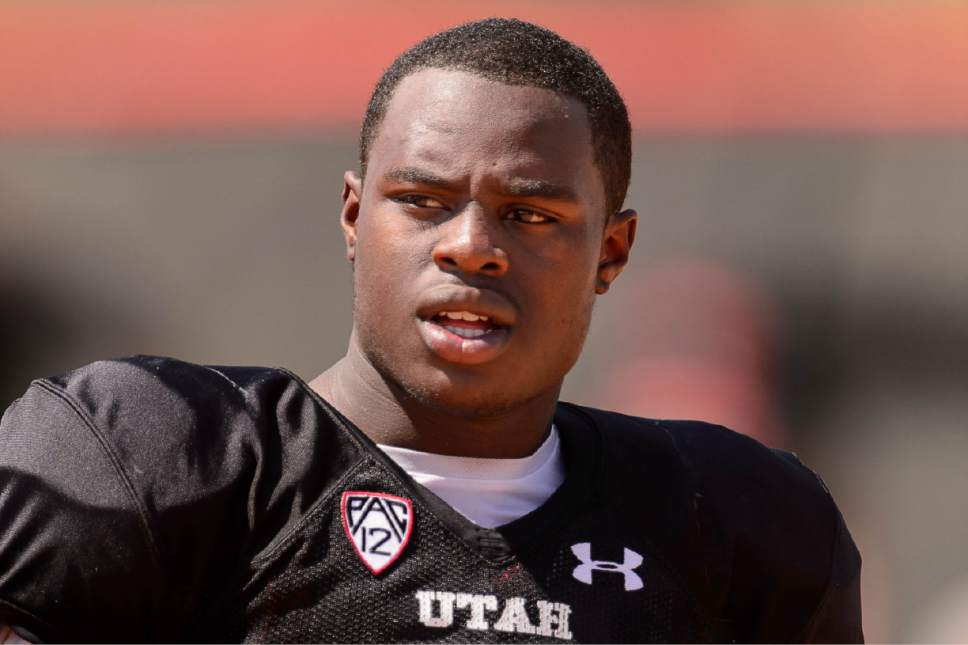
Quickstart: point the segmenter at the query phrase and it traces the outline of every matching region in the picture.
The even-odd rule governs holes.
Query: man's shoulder
[[[726,498],[734,495],[765,497],[805,496],[825,503],[829,498],[829,493],[819,476],[803,464],[795,453],[766,446],[753,438],[717,424],[694,420],[677,420],[645,418],[583,406],[573,406],[589,417],[602,434],[605,454],[611,465],[627,465],[641,472],[643,462],[663,462],[668,467],[671,463],[681,473],[684,481],[698,489],[708,489],[727,492]]]
[[[220,447],[233,441],[232,436],[252,434],[265,405],[267,384],[272,381],[284,385],[291,378],[275,370],[264,368],[220,368],[198,365],[170,358],[150,356],[134,356],[94,362],[58,375],[37,379],[7,412],[8,432],[26,435],[34,442],[43,442],[50,429],[49,418],[62,419],[63,425],[72,427],[73,441],[94,443],[123,469],[144,477],[174,478],[178,473],[170,470],[175,456],[189,454],[198,467],[217,457]]]
[[[129,357],[97,361],[60,374],[34,380],[26,395],[43,392],[50,405],[67,407],[96,434],[111,445],[124,444],[129,451],[139,442],[149,441],[155,448],[169,443],[202,447],[214,435],[244,431],[259,423],[262,416],[271,415],[278,399],[286,396],[309,399],[311,395],[298,378],[282,369],[252,366],[219,366],[201,365],[167,357],[139,355]]]
[[[208,367],[160,357],[138,356],[94,363],[61,375],[37,380],[6,411],[0,424],[0,481],[12,494],[0,496],[0,519],[17,528],[7,545],[49,543],[61,557],[74,563],[68,567],[44,566],[42,549],[0,548],[0,571],[30,571],[35,582],[0,576],[0,598],[9,604],[10,620],[56,637],[47,625],[83,625],[84,606],[63,607],[31,595],[37,580],[50,588],[95,590],[102,602],[115,603],[128,618],[116,622],[117,633],[129,640],[156,620],[177,625],[220,594],[219,585],[233,583],[246,563],[300,523],[314,502],[324,497],[360,454],[353,440],[340,426],[336,414],[321,402],[301,380],[283,370],[257,367]],[[164,616],[144,614],[145,608],[165,606]],[[183,637],[173,632],[167,641]]]
[[[157,408],[170,414],[178,412],[185,406],[200,408],[211,406],[242,408],[271,381],[292,381],[293,377],[280,369],[264,367],[235,367],[200,365],[168,357],[139,355],[128,357],[97,361],[60,374],[36,380],[33,385],[60,390],[73,399],[87,412],[97,414],[102,406],[134,404],[143,409]]]
[[[213,492],[254,485],[249,480],[274,474],[277,481],[304,474],[311,465],[305,455],[336,458],[333,450],[354,442],[341,431],[337,416],[299,378],[284,369],[252,366],[207,366],[158,356],[135,356],[95,362],[65,373],[34,381],[24,396],[11,406],[4,418],[7,434],[24,436],[29,444],[42,445],[53,432],[50,418],[57,418],[61,427],[53,441],[69,437],[72,442],[91,444],[107,457],[121,478],[131,480],[130,489],[171,506],[184,502],[175,495],[197,498],[200,484]]]
[[[767,447],[756,440],[719,425],[697,421],[648,419],[590,408],[581,408],[595,423],[602,437],[606,481],[611,495],[633,493],[651,511],[650,522],[680,527],[700,542],[716,541],[715,549],[748,555],[760,564],[770,561],[774,571],[786,570],[793,561],[819,572],[829,570],[830,551],[844,525],[838,509],[824,482],[792,452]],[[796,559],[787,558],[792,550],[798,554]]]
[[[770,448],[751,438],[718,425],[696,421],[648,419],[579,406],[575,410],[591,419],[602,437],[606,492],[624,512],[627,520],[655,543],[696,589],[704,589],[742,624],[756,622],[742,612],[761,606],[771,618],[761,625],[764,633],[798,632],[797,638],[809,638],[830,628],[830,617],[824,612],[839,611],[838,593],[853,598],[860,567],[860,556],[834,501],[822,480],[791,452]],[[717,591],[714,580],[730,580],[729,587]],[[841,641],[845,632],[834,632]]]

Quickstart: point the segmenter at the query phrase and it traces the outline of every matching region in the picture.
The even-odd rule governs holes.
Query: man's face
[[[355,295],[354,328],[359,349],[384,377],[424,404],[461,416],[491,414],[546,395],[556,397],[564,376],[577,360],[587,332],[596,291],[603,292],[625,263],[634,225],[634,213],[607,227],[603,182],[594,161],[587,115],[581,103],[548,90],[504,84],[459,71],[426,68],[407,77],[398,86],[370,147],[366,181],[348,172],[344,192],[343,225],[354,270]]]

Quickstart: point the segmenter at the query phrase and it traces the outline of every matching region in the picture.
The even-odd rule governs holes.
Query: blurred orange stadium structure
[[[402,3],[381,0],[359,3],[308,0],[153,2],[38,2],[15,0],[0,5],[0,97],[0,132],[100,132],[214,127],[314,127],[357,123],[372,84],[388,61],[422,35],[485,14],[512,15],[545,23],[594,52],[626,96],[635,127],[641,131],[933,131],[968,127],[968,5],[957,2],[851,2],[769,3],[761,2],[673,3],[490,2],[486,5],[442,0]]]

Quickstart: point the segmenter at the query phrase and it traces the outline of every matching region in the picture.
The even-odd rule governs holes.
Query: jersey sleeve
[[[824,590],[809,621],[799,636],[800,641],[818,643],[863,643],[860,580],[861,556],[850,534],[843,517],[826,487],[815,473],[802,464],[794,454],[777,451],[780,456],[793,463],[795,467],[807,472],[816,480],[818,488],[822,490],[822,497],[827,500],[832,517],[833,535],[829,548],[829,565]]]
[[[19,631],[45,641],[144,640],[155,621],[153,591],[159,576],[158,558],[143,509],[116,457],[108,449],[98,429],[73,398],[49,382],[37,381],[4,413],[0,429],[0,622],[16,626]]]
[[[720,573],[728,582],[724,591],[723,613],[741,642],[863,642],[860,603],[860,555],[833,498],[821,479],[792,453],[770,449],[752,439],[721,427],[691,422],[662,422],[670,431],[697,481],[696,512],[708,553],[722,554],[715,560],[725,564]]]
[[[863,643],[860,601],[860,554],[832,497],[820,478],[793,454],[756,445],[742,458],[734,451],[738,463],[750,472],[744,476],[734,478],[732,485],[723,485],[721,491],[732,493],[733,501],[722,506],[734,515],[724,522],[731,527],[733,560],[733,614],[738,618],[742,639],[752,642],[788,642]]]
[[[808,642],[825,643],[860,643],[864,640],[861,618],[860,555],[841,517],[840,518],[834,550],[831,574],[825,593],[804,635],[804,640]]]

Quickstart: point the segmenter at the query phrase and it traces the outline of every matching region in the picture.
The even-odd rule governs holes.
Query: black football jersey
[[[476,526],[407,475],[362,433],[298,378],[285,370],[253,367],[205,367],[153,356],[95,363],[59,377],[38,380],[5,412],[0,429],[0,618],[34,639],[67,641],[480,642],[860,641],[859,555],[829,494],[818,478],[791,454],[777,451],[723,428],[696,422],[653,421],[562,403],[555,414],[565,465],[565,482],[544,505],[512,523],[492,530]]]

